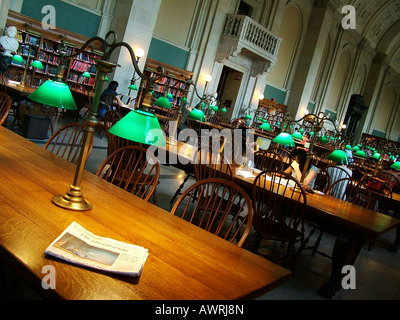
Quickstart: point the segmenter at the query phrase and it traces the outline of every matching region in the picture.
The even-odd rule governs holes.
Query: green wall
[[[25,0],[22,7],[21,14],[22,14],[40,21],[47,15],[42,13],[42,8],[46,5],[53,5],[56,11],[56,26],[88,37],[97,36],[100,20],[100,16],[58,0]]]
[[[272,100],[273,97],[277,103],[284,104],[285,96],[286,96],[286,92],[278,89],[272,86],[268,85],[266,85],[266,87],[264,91],[264,95],[266,99]]]
[[[150,45],[148,56],[150,58],[185,70],[188,58],[189,53],[182,49],[176,47],[163,41],[153,38]]]

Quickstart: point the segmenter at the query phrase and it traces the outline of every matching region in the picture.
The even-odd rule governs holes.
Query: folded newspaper
[[[108,272],[121,274],[134,277],[139,276],[141,272],[148,255],[148,249],[139,246],[133,245],[107,238],[97,236],[88,231],[74,221],[56,240],[51,243],[45,251],[45,253],[76,264]]]

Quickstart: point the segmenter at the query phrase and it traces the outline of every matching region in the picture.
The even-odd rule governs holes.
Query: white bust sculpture
[[[19,48],[19,44],[15,37],[16,37],[17,33],[17,28],[14,26],[9,26],[6,31],[6,35],[0,37],[0,44],[3,48],[4,50],[5,51],[1,52],[4,56],[12,57],[13,53],[17,52],[18,48]]]

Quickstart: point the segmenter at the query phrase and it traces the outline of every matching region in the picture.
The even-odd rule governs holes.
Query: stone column
[[[139,69],[143,70],[151,42],[159,11],[161,4],[161,0],[119,0],[116,4],[116,8],[113,21],[111,25],[112,30],[116,31],[118,36],[118,41],[122,41],[128,43],[134,51],[139,48],[144,49],[145,55],[139,60]],[[122,67],[117,67],[112,78],[119,82],[118,93],[128,94],[128,88],[134,72],[131,58],[128,52],[124,47],[113,55],[113,61]],[[137,92],[132,90],[131,96],[135,97]],[[139,89],[140,79],[136,84]]]
[[[361,132],[370,132],[373,119],[377,107],[378,100],[381,94],[383,84],[385,77],[389,64],[389,59],[387,55],[378,52],[375,57],[372,63],[366,83],[363,94],[364,100],[365,105],[368,106],[368,113],[361,118],[361,123],[364,123],[364,127],[359,129],[360,132],[357,132],[356,137],[361,136]]]
[[[309,103],[314,85],[318,72],[319,66],[329,31],[333,22],[333,15],[331,14],[328,2],[316,2],[319,4],[313,7],[305,40],[303,50],[301,55],[289,98],[288,99],[287,103],[289,107],[288,110],[297,119],[301,118]]]

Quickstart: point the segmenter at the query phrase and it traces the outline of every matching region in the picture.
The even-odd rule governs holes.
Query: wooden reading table
[[[341,289],[341,281],[343,277],[342,271],[342,267],[346,265],[353,265],[366,239],[371,238],[376,238],[394,228],[400,229],[400,221],[396,218],[367,209],[328,195],[320,195],[307,193],[307,203],[305,213],[305,218],[323,226],[332,234],[336,237],[336,241],[332,251],[332,260],[331,275],[329,281],[318,291],[321,295],[328,298],[332,298],[337,291]],[[178,152],[179,156],[191,158],[195,152],[195,148],[179,141],[177,146],[171,146],[167,145],[167,151],[168,155]],[[239,185],[252,197],[252,191],[254,178],[246,178],[236,174],[235,177],[235,182]],[[395,242],[397,246],[400,241],[399,231]]]
[[[5,128],[0,126],[0,168],[2,180],[0,187],[0,258],[28,281],[45,297],[68,299],[89,299],[210,300],[252,298],[265,293],[282,284],[291,276],[291,272],[265,259],[216,236],[173,215],[85,171],[83,176],[82,189],[86,199],[93,203],[93,209],[86,212],[69,211],[52,205],[51,196],[66,193],[73,179],[76,166]],[[96,235],[138,245],[149,249],[149,255],[139,278],[131,278],[84,268],[45,255],[44,252],[48,245],[74,221]],[[52,265],[56,271],[56,289],[42,290],[42,267]]]

